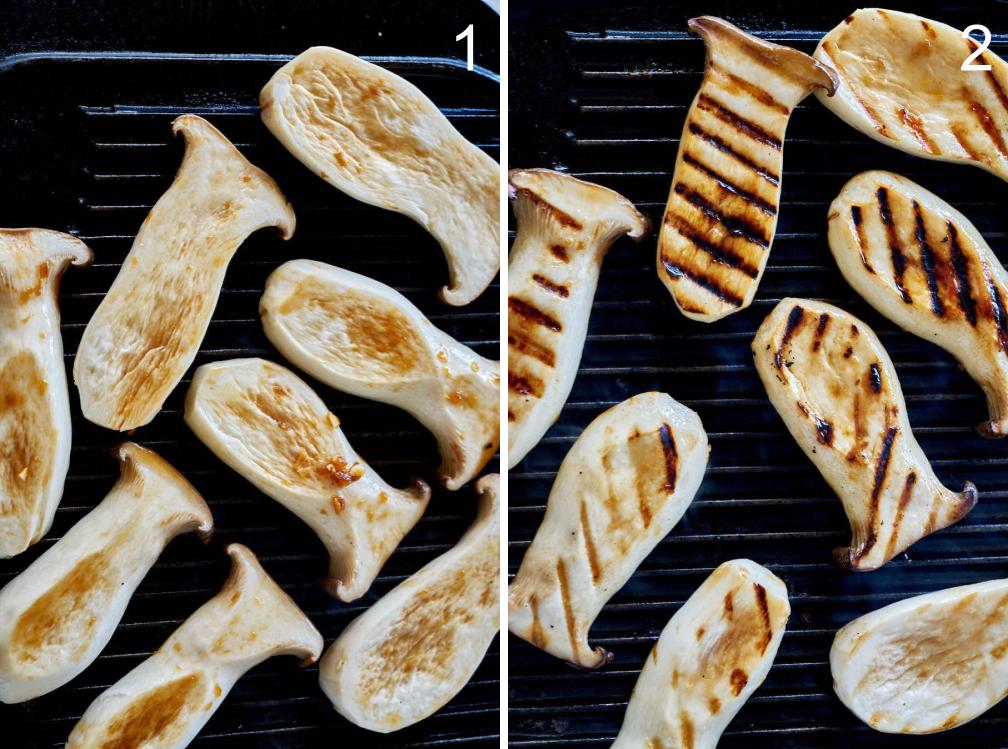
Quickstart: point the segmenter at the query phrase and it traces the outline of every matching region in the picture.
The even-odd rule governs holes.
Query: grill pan
[[[111,283],[146,213],[169,185],[181,159],[182,143],[171,138],[170,122],[185,111],[200,114],[218,126],[250,160],[275,178],[297,211],[298,229],[286,244],[270,231],[258,232],[242,246],[231,265],[207,336],[193,366],[231,357],[258,356],[284,362],[263,335],[256,308],[267,275],[283,261],[303,257],[334,263],[393,285],[421,308],[434,323],[485,356],[498,359],[498,285],[466,308],[449,308],[435,298],[448,273],[437,243],[408,218],[355,202],[314,176],[283,149],[260,122],[256,102],[260,87],[292,55],[313,44],[330,44],[361,54],[403,76],[424,90],[468,138],[499,160],[499,82],[486,68],[467,73],[455,34],[475,22],[478,64],[497,67],[497,16],[475,0],[431,18],[413,3],[393,1],[374,11],[347,2],[345,10],[326,3],[171,3],[159,1],[87,10],[76,3],[7,3],[0,13],[4,58],[0,65],[0,220],[5,227],[35,225],[71,231],[93,247],[95,264],[66,274],[60,299],[68,376],[83,328]],[[191,371],[153,422],[130,437],[163,455],[195,484],[213,509],[218,531],[206,547],[190,536],[175,540],[140,587],[112,641],[97,662],[65,688],[21,706],[0,706],[4,749],[60,748],[83,710],[106,688],[154,651],[182,621],[218,590],[230,569],[223,546],[234,541],[247,544],[330,642],[355,616],[425,563],[453,545],[476,514],[471,487],[453,494],[436,488],[428,512],[389,561],[368,595],[353,604],[340,603],[318,588],[328,566],[324,548],[307,527],[212,456],[182,422],[182,406]],[[317,666],[302,671],[293,659],[271,659],[242,679],[194,743],[194,748],[364,746],[373,747],[498,746],[499,660],[496,642],[470,684],[440,713],[410,729],[385,737],[357,729],[334,712],[317,685]],[[303,375],[341,419],[350,442],[393,485],[405,486],[413,474],[433,482],[438,459],[435,440],[403,411],[338,393]],[[72,384],[74,443],[65,493],[52,532],[33,549],[0,565],[0,586],[10,580],[103,498],[119,474],[110,449],[124,438],[83,420]]]
[[[509,739],[511,747],[608,747],[621,724],[627,701],[648,651],[671,616],[719,562],[745,556],[767,566],[789,585],[793,614],[771,675],[730,725],[718,747],[948,747],[1008,747],[1008,701],[954,732],[928,737],[889,736],[872,731],[853,716],[834,696],[827,659],[834,632],[854,617],[911,595],[1008,575],[1008,443],[983,441],[971,428],[987,414],[980,390],[944,351],[902,331],[869,308],[843,281],[826,244],[826,208],[847,179],[868,168],[888,169],[905,175],[945,198],[969,217],[1003,260],[1008,260],[1008,218],[1002,208],[1008,185],[978,169],[917,159],[877,144],[837,119],[810,97],[793,114],[784,148],[783,194],[777,236],[754,305],[713,325],[691,322],[681,315],[654,273],[655,238],[637,245],[620,239],[604,262],[578,378],[560,418],[536,449],[510,474],[510,570],[513,575],[540,521],[558,465],[584,426],[606,408],[640,391],[664,390],[701,414],[713,448],[705,482],[683,519],[597,618],[590,640],[615,653],[614,663],[598,672],[579,672],[511,636],[509,643]],[[686,111],[700,83],[704,59],[703,43],[686,33],[686,19],[701,14],[719,15],[758,35],[811,53],[820,37],[858,6],[838,3],[722,2],[655,3],[561,2],[547,9],[516,0],[511,3],[509,165],[555,167],[622,192],[657,223],[661,219]],[[915,434],[943,483],[957,490],[969,478],[980,488],[980,504],[962,523],[924,539],[876,573],[848,573],[832,565],[830,551],[850,539],[842,506],[787,432],[768,400],[752,364],[749,345],[757,325],[783,296],[807,296],[831,301],[865,320],[878,332],[898,370]],[[1008,53],[1008,11],[1002,3],[887,3],[960,27],[983,22],[995,33],[991,49],[1003,57]]]

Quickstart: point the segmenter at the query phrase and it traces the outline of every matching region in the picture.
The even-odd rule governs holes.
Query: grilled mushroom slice
[[[295,215],[274,181],[263,171],[250,164],[218,130],[200,117],[185,114],[174,121],[173,132],[185,135],[185,156],[173,183],[147,216],[117,277],[85,329],[74,364],[74,379],[79,389],[83,414],[96,424],[123,432],[151,422],[193,361],[210,322],[230,259],[249,233],[268,226],[277,226],[286,240],[294,231]]]
[[[752,346],[756,367],[770,399],[791,434],[840,499],[852,528],[851,547],[836,549],[833,556],[840,565],[856,571],[875,570],[925,536],[959,521],[977,503],[977,487],[967,481],[961,493],[954,493],[941,484],[912,433],[901,388],[891,361],[874,332],[863,322],[839,308],[818,301],[788,298],[781,301],[759,327]]]
[[[602,647],[591,648],[586,640],[592,623],[609,599],[626,583],[641,562],[678,522],[695,495],[705,472],[709,450],[707,436],[697,415],[665,393],[651,392],[635,396],[602,413],[584,430],[562,462],[548,500],[546,514],[508,591],[509,629],[514,634],[546,652],[586,669],[604,666],[612,657]]]
[[[193,614],[172,635],[157,652],[100,695],[86,711],[68,738],[67,749],[108,749],[112,747],[156,747],[160,749],[181,749],[190,743],[215,712],[239,678],[251,668],[276,655],[295,655],[308,664],[317,660],[324,644],[321,636],[301,610],[268,575],[248,548],[234,543],[226,549],[232,560],[232,571],[222,590]]]
[[[1008,283],[1006,271],[969,219],[935,195],[907,179],[889,172],[871,171],[856,176],[845,185],[829,210],[829,245],[844,277],[874,308],[911,333],[933,342],[952,353],[986,393],[990,418],[976,427],[984,437],[999,438],[1008,433]]]
[[[287,369],[262,359],[237,359],[204,365],[196,370],[186,399],[185,420],[200,440],[224,462],[259,489],[298,516],[314,530],[330,553],[329,592],[347,602],[365,594],[390,554],[423,514],[431,494],[428,485],[417,479],[408,491],[393,488],[359,457],[344,436],[339,421],[310,387]]]
[[[7,703],[23,702],[53,691],[83,672],[98,656],[112,636],[136,588],[170,540],[183,533],[197,531],[206,538],[213,529],[213,518],[204,500],[185,478],[155,453],[128,442],[118,449],[122,476],[105,499],[0,592],[0,701]]]
[[[602,260],[613,242],[625,234],[636,240],[647,234],[649,223],[626,198],[608,189],[547,169],[511,170],[509,181],[517,223],[517,235],[509,257],[508,342],[509,362],[508,387],[509,466],[514,467],[536,445],[561,412],[572,387],[578,369]]]
[[[442,247],[448,263],[451,282],[439,293],[444,303],[463,306],[477,298],[493,281],[500,264],[499,164],[464,138],[419,89],[395,74],[342,51],[327,47],[312,47],[275,72],[260,94],[261,118],[272,133],[302,163],[339,190],[360,201],[405,214],[429,231]]]
[[[916,156],[950,162],[971,163],[1008,180],[1008,65],[988,49],[977,57],[974,63],[991,65],[990,72],[965,73],[959,68],[979,46],[955,28],[912,14],[872,8],[857,10],[824,36],[813,55],[835,69],[841,83],[836,96],[829,99],[817,94],[824,105],[851,126],[880,142]]]
[[[454,491],[475,477],[497,451],[500,439],[499,363],[484,358],[433,326],[416,307],[394,289],[359,274],[311,260],[295,260],[282,265],[270,275],[259,307],[266,335],[285,357],[323,383],[354,395],[398,406],[408,411],[436,436],[443,461],[439,473],[446,486]]]
[[[785,130],[794,107],[816,88],[831,96],[838,85],[833,71],[802,52],[755,38],[719,18],[706,16],[689,20],[689,30],[702,36],[708,52],[702,84],[689,110],[683,130],[672,183],[659,236],[656,271],[684,316],[711,323],[750,305],[767,261],[776,227],[779,208]]]
[[[476,485],[480,500],[477,519],[456,545],[388,593],[344,630],[320,661],[320,684],[337,711],[355,725],[385,734],[413,725],[438,711],[469,682],[499,630],[500,553],[499,497],[500,477],[496,474],[483,477]]]
[[[69,462],[71,442],[71,421],[57,299],[59,279],[70,264],[81,265],[91,262],[92,254],[86,245],[70,235],[48,230],[32,229],[0,229],[0,558],[11,558],[39,540],[51,526],[62,493]]]
[[[632,694],[622,727],[611,749],[631,749],[669,747],[713,749],[730,721],[765,679],[775,659],[790,612],[788,593],[784,583],[767,569],[744,558],[720,564],[669,621],[647,659]]]

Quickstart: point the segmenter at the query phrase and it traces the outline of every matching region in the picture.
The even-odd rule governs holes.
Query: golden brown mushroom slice
[[[113,635],[136,588],[167,545],[175,536],[195,530],[205,537],[213,530],[213,520],[208,506],[188,481],[158,455],[131,442],[120,447],[121,477],[103,501],[0,592],[0,701],[7,703],[23,702],[50,692],[69,682],[93,663]]]
[[[876,730],[887,733],[924,734],[951,729],[970,721],[999,703],[1008,693],[1008,589],[1008,580],[1003,579],[947,589],[899,601],[853,620],[837,632],[830,654],[830,664],[837,696],[859,718]]]
[[[706,16],[689,20],[689,30],[702,36],[708,53],[701,86],[687,114],[658,242],[657,272],[683,314],[698,321],[712,322],[750,306],[769,256],[779,214],[785,130],[794,107],[816,88],[831,96],[838,84],[831,70],[800,51],[759,39],[718,18]]]
[[[408,491],[390,486],[354,451],[340,428],[339,420],[307,384],[283,367],[261,359],[237,359],[204,365],[196,370],[186,399],[185,420],[197,437],[225,463],[259,489],[297,515],[314,530],[330,553],[330,571],[326,586],[331,594],[349,602],[365,594],[386,560],[422,515],[430,498],[430,487],[418,479]]]
[[[854,289],[882,314],[910,332],[935,343],[954,355],[986,393],[990,420],[976,426],[984,437],[999,438],[1008,433],[1008,307],[1008,273],[970,220],[939,197],[907,179],[888,172],[870,171],[850,179],[830,206],[828,242],[841,272]]]
[[[446,487],[454,491],[474,478],[496,452],[500,441],[499,363],[486,359],[433,326],[417,308],[394,289],[359,274],[308,259],[287,262],[270,275],[259,307],[266,336],[287,359],[325,384],[348,393],[404,408],[436,436],[442,458],[439,474]]]
[[[195,738],[245,672],[275,655],[294,655],[307,665],[318,659],[324,643],[321,636],[298,606],[268,575],[248,548],[234,543],[226,549],[232,560],[232,571],[222,590],[193,614],[172,635],[159,650],[100,695],[85,712],[70,735],[66,749],[154,749],[183,749]]]
[[[336,640],[320,662],[320,684],[337,711],[355,725],[384,734],[413,725],[438,711],[469,682],[499,630],[500,552],[499,493],[500,477],[495,474],[481,478],[476,487],[481,500],[476,520],[453,548],[426,565],[352,622]]]
[[[835,96],[830,98],[817,94],[822,103],[848,124],[877,141],[911,154],[943,161],[974,164],[1004,179],[1008,177],[1008,64],[987,49],[973,63],[992,66],[987,72],[962,72],[963,63],[979,46],[953,27],[912,14],[875,8],[857,10],[821,39],[814,56],[834,68],[841,83]]]
[[[439,293],[444,303],[463,306],[477,298],[493,280],[500,265],[500,167],[492,158],[465,139],[417,87],[387,70],[342,51],[328,47],[312,47],[279,69],[260,93],[261,118],[272,133],[302,163],[339,190],[362,202],[402,213],[419,223],[439,241],[448,263],[451,283]]]
[[[43,229],[0,229],[0,559],[14,556],[39,540],[49,530],[62,494],[70,457],[71,421],[57,298],[60,278],[69,265],[86,265],[93,255],[85,244],[70,235]]]
[[[230,258],[249,234],[264,227],[277,226],[286,240],[294,232],[294,212],[271,177],[253,165],[210,123],[192,114],[176,118],[172,132],[182,133],[186,141],[185,156],[172,185],[148,214],[118,275],[85,329],[74,364],[74,379],[79,389],[84,416],[101,426],[122,431],[134,429],[152,420],[195,358],[214,311]]]
[[[648,232],[649,222],[626,198],[609,189],[552,170],[532,169],[509,172],[509,185],[517,221],[517,234],[509,257],[508,280],[508,407],[509,467],[515,467],[540,440],[559,415],[573,386],[579,365],[602,261],[612,244],[623,234],[638,240]]]
[[[771,401],[793,437],[842,502],[854,535],[849,547],[833,551],[838,564],[856,571],[873,571],[928,534],[956,523],[972,509],[978,500],[976,487],[967,481],[961,493],[952,492],[940,483],[911,431],[902,392],[893,364],[878,338],[865,323],[835,306],[813,300],[788,298],[781,301],[759,327],[752,346],[756,368]]]
[[[765,679],[775,658],[791,611],[785,584],[767,569],[749,560],[740,559],[720,564],[669,621],[647,659],[633,691],[622,727],[611,749],[659,749],[663,747],[682,749],[713,749],[731,720]]]

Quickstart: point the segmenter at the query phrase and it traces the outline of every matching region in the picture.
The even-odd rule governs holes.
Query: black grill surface
[[[827,206],[847,179],[865,169],[882,168],[904,174],[949,200],[973,221],[1003,260],[1008,260],[1008,219],[1002,207],[1008,186],[978,169],[917,159],[877,144],[845,125],[811,98],[794,112],[786,139],[781,217],[767,270],[751,308],[712,325],[684,319],[654,273],[655,240],[617,243],[604,263],[578,379],[563,414],[538,447],[510,475],[510,566],[513,574],[543,515],[546,499],[561,460],[584,426],[606,408],[640,391],[664,390],[701,414],[713,448],[705,483],[684,517],[597,619],[592,640],[615,653],[615,662],[598,672],[579,672],[510,636],[509,737],[513,747],[607,747],[619,729],[630,692],[651,645],[674,612],[718,563],[745,556],[765,565],[785,580],[791,593],[792,616],[772,673],[728,728],[719,747],[765,747],[999,747],[1007,746],[1008,702],[952,733],[912,738],[879,734],[858,721],[833,694],[827,656],[836,629],[857,616],[907,596],[1008,575],[1008,443],[982,440],[971,427],[987,413],[979,389],[945,352],[902,331],[872,311],[843,281],[829,252],[825,234]],[[686,19],[702,13],[720,15],[761,36],[811,52],[822,35],[858,6],[838,3],[602,3],[589,1],[552,7],[548,14],[530,2],[512,2],[510,65],[511,167],[555,167],[622,192],[657,222],[662,215],[686,110],[701,80],[704,45],[686,34]],[[748,348],[756,327],[782,296],[823,298],[861,316],[878,332],[898,369],[914,431],[941,480],[957,490],[969,478],[980,488],[980,503],[966,520],[915,545],[880,571],[855,575],[833,566],[830,551],[850,539],[841,505],[790,437],[758,380]],[[1003,57],[1008,51],[1008,13],[1000,3],[942,4],[894,4],[959,27],[983,22],[996,34],[992,49]]]
[[[331,44],[368,57],[411,80],[427,93],[466,136],[499,160],[499,82],[489,70],[467,73],[455,35],[476,20],[481,62],[496,68],[497,17],[474,0],[426,22],[413,3],[391,3],[379,11],[317,3],[288,8],[282,3],[187,4],[151,3],[125,17],[108,5],[97,17],[74,4],[2,10],[8,55],[0,65],[0,220],[4,226],[36,225],[74,232],[95,250],[94,265],[67,272],[61,295],[67,372],[87,321],[111,283],[147,211],[169,185],[181,159],[182,145],[171,137],[171,120],[185,112],[200,114],[220,128],[250,160],[273,176],[296,208],[298,227],[289,243],[267,230],[250,237],[233,260],[210,328],[194,365],[233,357],[260,356],[284,362],[263,335],[256,308],[266,276],[289,258],[315,258],[363,273],[398,288],[443,329],[488,357],[498,358],[498,284],[466,308],[450,308],[435,298],[448,273],[437,243],[409,219],[347,199],[304,168],[273,139],[259,119],[256,101],[260,88],[280,65],[311,44]],[[223,547],[234,540],[248,545],[321,630],[328,645],[353,618],[423,564],[452,546],[475,516],[471,486],[456,494],[436,489],[429,510],[391,559],[368,595],[349,606],[327,596],[318,585],[328,569],[325,548],[303,524],[213,457],[183,424],[182,409],[188,374],[156,419],[130,437],[160,453],[194,482],[212,508],[218,531],[206,547],[190,536],[175,540],[137,592],[116,635],[97,662],[65,688],[21,706],[0,706],[3,749],[62,746],[79,715],[100,693],[155,650],[181,622],[219,589],[230,568]],[[499,660],[496,642],[470,684],[441,712],[417,726],[386,737],[357,729],[334,712],[317,685],[318,667],[301,670],[293,659],[276,658],[251,671],[238,685],[192,746],[201,747],[496,747],[499,734]],[[433,483],[438,457],[434,439],[400,410],[343,395],[305,377],[342,421],[349,440],[387,480],[402,487],[416,474]],[[72,384],[74,440],[70,472],[52,533],[31,551],[0,564],[0,585],[9,581],[104,497],[119,473],[110,449],[124,438],[82,418]],[[48,49],[32,52],[25,41]]]

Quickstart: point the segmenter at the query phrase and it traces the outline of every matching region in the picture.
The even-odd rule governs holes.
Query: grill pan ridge
[[[474,1],[470,13],[456,9],[435,38],[430,22],[407,35],[400,25],[413,21],[408,10],[396,19],[399,2],[362,20],[358,27],[323,34],[307,27],[281,49],[252,54],[227,49],[213,54],[181,45],[174,53],[124,50],[169,48],[171,38],[155,36],[113,52],[80,49],[72,40],[62,50],[42,52],[20,49],[0,63],[0,96],[5,114],[0,120],[0,219],[7,226],[35,225],[71,231],[92,246],[96,260],[90,268],[69,270],[60,297],[68,378],[83,329],[118,270],[147,211],[170,184],[182,156],[182,142],[171,137],[171,120],[188,111],[208,118],[255,164],[274,177],[295,208],[299,226],[288,243],[267,229],[248,238],[232,262],[210,328],[193,366],[234,357],[259,356],[287,365],[263,334],[257,310],[265,279],[282,261],[303,257],[325,261],[376,278],[405,294],[438,326],[489,359],[499,358],[498,282],[466,308],[449,308],[436,298],[448,270],[436,241],[408,218],[352,201],[309,172],[272,137],[258,117],[257,93],[273,72],[300,50],[319,42],[352,50],[406,78],[424,90],[466,137],[499,161],[499,81],[485,67],[467,73],[453,36],[475,18],[483,24],[484,51],[476,60],[495,69],[495,15]],[[61,748],[78,717],[99,694],[154,651],[178,625],[219,589],[230,567],[223,548],[230,542],[246,543],[324,635],[327,646],[351,620],[421,566],[454,545],[476,514],[472,486],[450,493],[438,487],[433,473],[439,462],[434,438],[401,410],[338,393],[299,372],[339,418],[351,444],[393,485],[406,486],[413,475],[424,477],[435,489],[428,511],[390,559],[368,595],[349,605],[331,598],[318,586],[327,569],[327,553],[307,527],[216,459],[185,426],[181,412],[191,370],[152,423],[129,435],[116,435],[83,419],[72,383],[73,447],[65,493],[51,534],[26,553],[0,563],[0,586],[8,582],[103,498],[119,473],[110,449],[127,437],[155,450],[189,478],[209,502],[218,528],[206,547],[189,535],[173,542],[140,587],[110,645],[85,673],[55,693],[21,705],[0,706],[4,749]],[[192,747],[289,749],[333,745],[381,747],[497,747],[499,742],[499,649],[496,641],[468,686],[446,708],[415,726],[385,737],[356,728],[337,715],[318,687],[318,666],[301,670],[293,659],[274,658],[243,677]],[[384,28],[402,43],[396,55],[377,33]],[[283,4],[268,3],[275,21]],[[10,8],[4,12],[5,31],[11,32]],[[336,19],[317,10],[329,29]]]
[[[825,239],[827,207],[849,177],[867,169],[887,169],[906,176],[945,198],[972,220],[1002,260],[1008,260],[1008,218],[998,209],[1008,185],[977,169],[914,158],[874,142],[840,121],[810,97],[795,110],[785,139],[780,221],[768,265],[752,307],[711,325],[686,320],[654,273],[655,238],[640,244],[620,239],[604,261],[580,370],[566,408],[543,440],[509,475],[510,574],[514,574],[543,514],[556,469],[582,429],[607,407],[646,390],[663,390],[699,413],[711,440],[710,464],[703,485],[685,516],[598,617],[589,641],[615,653],[614,663],[596,672],[577,671],[509,635],[509,745],[528,749],[608,747],[620,726],[629,696],[648,651],[671,616],[719,562],[750,557],[783,578],[789,587],[793,614],[771,675],[729,726],[718,748],[868,747],[1008,747],[1008,701],[948,735],[906,737],[877,734],[855,718],[833,694],[827,654],[836,629],[863,613],[912,595],[1008,575],[1008,443],[980,439],[971,427],[987,415],[981,391],[947,353],[903,331],[876,313],[845,284]],[[711,2],[613,4],[595,0],[575,4],[564,0],[544,9],[530,2],[513,3],[509,53],[510,167],[550,166],[618,190],[657,223],[662,217],[685,113],[700,83],[704,61],[703,43],[685,32],[688,17],[716,14],[766,39],[811,52],[822,35],[858,6],[836,3],[814,4]],[[850,530],[839,502],[789,435],[757,378],[749,346],[757,325],[784,296],[809,296],[836,304],[863,319],[878,332],[898,370],[915,434],[942,482],[957,489],[968,478],[980,488],[980,504],[956,526],[926,538],[875,573],[847,573],[832,564],[831,550],[848,542]],[[1003,57],[1008,53],[1008,11],[991,3],[888,3],[958,27],[983,22],[995,33],[990,49]]]

